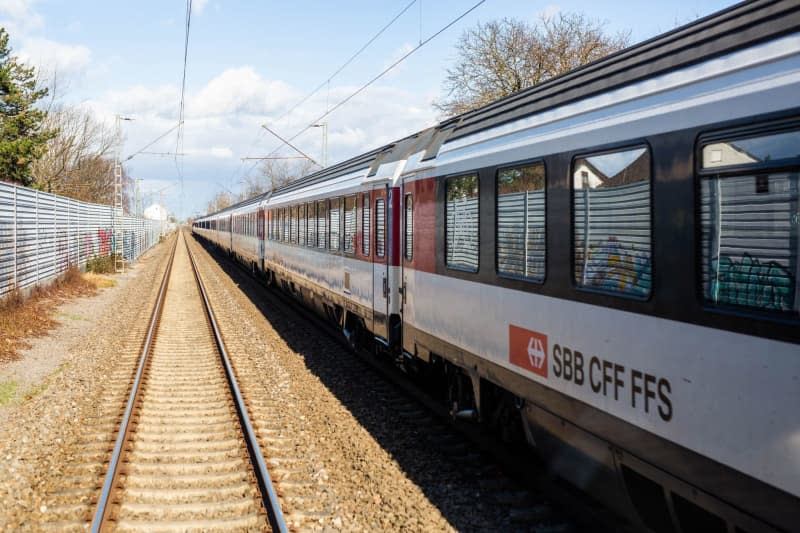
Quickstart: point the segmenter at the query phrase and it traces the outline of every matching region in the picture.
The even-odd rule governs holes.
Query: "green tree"
[[[47,115],[45,111],[34,105],[48,93],[47,88],[38,88],[35,76],[35,69],[20,63],[16,57],[11,55],[8,32],[0,27],[0,179],[20,183],[27,186],[32,183],[31,165],[45,152],[47,142],[56,133],[42,126]]]

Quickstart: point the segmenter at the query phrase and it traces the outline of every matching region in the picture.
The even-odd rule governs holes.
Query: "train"
[[[799,2],[759,0],[738,4],[555,78],[192,222],[193,234],[224,251],[334,324],[353,346],[373,346],[412,372],[434,380],[453,416],[524,440],[549,469],[630,519],[642,530],[657,532],[800,531],[800,13]]]

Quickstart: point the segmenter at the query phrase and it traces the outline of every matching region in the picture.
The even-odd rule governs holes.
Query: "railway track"
[[[281,510],[212,310],[184,237],[179,233],[162,282],[127,403],[92,522],[92,531],[286,531]]]
[[[549,533],[606,532],[631,532],[633,528],[614,514],[565,483],[550,477],[531,457],[530,451],[507,446],[472,424],[453,422],[447,409],[389,362],[363,350],[353,351],[341,334],[327,323],[277,289],[269,289],[238,263],[207,247],[236,286],[247,293],[277,330],[293,341],[297,336],[318,338],[321,331],[331,342],[317,342],[326,347],[314,348],[325,352],[320,358],[333,362],[330,368],[317,368],[333,380],[346,375],[348,395],[357,387],[366,395],[370,410],[386,415],[398,433],[399,443],[391,443],[393,453],[402,454],[407,446],[418,449],[410,455],[433,452],[442,456],[435,466],[442,472],[427,472],[440,479],[435,485],[458,486],[464,501],[455,506],[487,505],[493,509],[494,530]],[[481,525],[468,524],[466,529],[485,530]],[[414,432],[410,441],[402,436]],[[264,297],[254,298],[254,293],[262,293]],[[436,491],[434,486],[425,490]]]

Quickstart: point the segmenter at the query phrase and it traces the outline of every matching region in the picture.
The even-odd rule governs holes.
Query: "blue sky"
[[[241,156],[264,156],[281,144],[258,126],[265,123],[287,138],[318,117],[328,105],[333,105],[474,4],[476,0],[419,0],[373,44],[327,86],[286,118],[285,112],[317,86],[411,1],[256,1],[194,0],[188,59],[182,188],[174,158],[141,155],[128,162],[128,172],[141,180],[144,194],[170,186],[164,193],[167,207],[181,216],[203,212],[207,201],[219,190],[236,190],[259,173],[256,164],[240,162]],[[0,0],[0,24],[10,31],[15,52],[49,76],[57,72],[61,102],[85,106],[109,124],[117,112],[136,118],[125,124],[123,154],[131,154],[177,123],[183,55],[185,1]],[[680,0],[669,2],[562,1],[549,3],[509,0],[489,0],[410,57],[393,71],[329,117],[329,163],[343,160],[433,124],[438,117],[431,101],[441,97],[444,72],[456,56],[454,45],[463,30],[494,18],[512,17],[533,22],[541,15],[575,10],[605,21],[608,33],[630,30],[632,42],[638,42],[734,4],[718,0]],[[322,139],[320,129],[312,129],[298,137],[295,144],[314,158],[321,159]],[[150,149],[154,151],[174,151],[177,139],[174,133]],[[285,147],[279,155],[295,155]]]

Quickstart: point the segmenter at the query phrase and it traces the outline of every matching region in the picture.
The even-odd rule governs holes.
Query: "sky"
[[[286,139],[295,135],[379,73],[476,4],[478,0],[417,0],[347,67],[331,79],[331,75],[414,0],[356,1],[193,0],[187,62],[182,157],[138,154],[125,164],[129,174],[140,181],[145,206],[162,198],[167,208],[181,218],[204,213],[208,200],[219,191],[239,192],[245,182],[259,174],[259,162],[240,160],[244,157],[287,156],[298,155],[260,126],[264,124]],[[186,0],[94,0],[0,0],[0,25],[9,31],[14,54],[37,68],[42,78],[56,80],[56,99],[63,104],[84,107],[111,126],[117,113],[134,120],[122,122],[124,160],[178,123],[184,55]],[[508,17],[532,22],[562,12],[580,12],[604,22],[607,33],[629,31],[634,44],[734,4],[723,0],[674,0],[669,2],[596,0],[547,2],[516,0],[488,0],[416,51],[378,81],[323,119],[328,124],[328,164],[342,161],[435,124],[442,117],[432,104],[443,97],[442,82],[457,56],[455,46],[461,34],[481,22]],[[322,128],[309,128],[291,143],[322,163]],[[175,153],[178,142],[176,130],[147,150]],[[300,101],[322,84],[322,89],[298,107]]]

